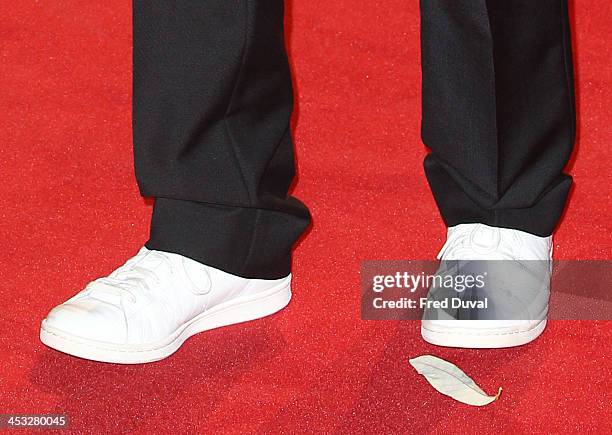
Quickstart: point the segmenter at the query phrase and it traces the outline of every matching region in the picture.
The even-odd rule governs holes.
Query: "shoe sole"
[[[475,328],[471,330],[449,327],[447,331],[433,330],[421,325],[421,334],[424,340],[429,343],[438,346],[458,348],[505,348],[519,346],[526,344],[534,340],[541,335],[547,325],[547,320],[543,319],[531,328],[526,330],[512,331],[499,331],[483,329],[479,330]]]
[[[201,332],[221,327],[262,318],[280,311],[288,305],[291,299],[290,278],[280,284],[268,290],[246,297],[238,298],[218,305],[197,316],[184,324],[168,337],[157,342],[145,345],[116,345],[111,343],[89,340],[70,334],[48,325],[46,319],[41,323],[40,340],[46,345],[61,352],[74,356],[94,361],[123,364],[138,364],[158,361],[171,355],[178,350],[188,338]]]

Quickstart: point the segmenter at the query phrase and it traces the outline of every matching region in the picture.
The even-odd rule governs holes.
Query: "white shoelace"
[[[458,258],[464,257],[468,258],[476,253],[485,257],[489,254],[495,253],[498,259],[515,260],[511,246],[498,228],[486,227],[482,225],[477,225],[473,227],[461,228],[455,229],[445,243],[436,257],[440,260],[445,257]],[[478,243],[477,236],[489,233],[491,237],[486,244]],[[515,233],[510,233],[513,239],[512,243],[521,244],[523,243]]]
[[[148,251],[139,254],[129,260],[122,266],[117,269],[108,276],[96,279],[87,286],[96,293],[107,294],[121,298],[125,295],[129,296],[131,302],[134,303],[145,293],[150,292],[152,287],[160,284],[161,280],[159,274],[149,267],[138,266],[146,259],[150,259],[159,260],[160,266],[172,268],[172,264],[170,259],[162,253],[158,251]]]

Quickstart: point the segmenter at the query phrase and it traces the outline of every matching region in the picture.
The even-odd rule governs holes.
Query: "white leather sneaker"
[[[426,310],[421,325],[421,333],[424,340],[435,345],[468,348],[501,348],[523,345],[536,339],[546,327],[550,289],[550,276],[552,265],[552,237],[540,237],[518,230],[493,227],[481,224],[462,224],[448,229],[447,240],[437,258],[441,260],[441,268],[459,270],[464,267],[470,269],[469,263],[485,263],[497,272],[490,276],[485,291],[486,297],[499,313],[510,307],[506,312],[523,313],[514,317],[490,316],[479,314],[476,309],[463,309],[459,316],[457,311],[445,318],[448,311],[439,310],[432,316]],[[434,289],[430,289],[428,297],[432,297]],[[487,320],[466,320],[465,319],[483,319]]]
[[[290,284],[291,276],[276,280],[247,279],[218,270],[177,254],[151,250],[143,247],[138,254],[108,276],[94,281],[78,294],[52,310],[42,322],[40,334],[41,341],[48,346],[68,354],[96,361],[130,364],[156,361],[172,355],[190,336],[206,330],[260,318],[277,312],[289,303],[291,296]]]

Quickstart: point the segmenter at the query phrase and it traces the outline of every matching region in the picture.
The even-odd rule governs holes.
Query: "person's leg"
[[[96,279],[74,297],[54,308],[41,323],[41,340],[50,347],[66,353],[98,361],[122,363],[142,363],[163,359],[177,350],[189,336],[211,329],[264,317],[283,309],[291,299],[290,253],[293,244],[309,223],[308,209],[287,193],[295,172],[289,122],[292,106],[292,88],[283,35],[283,0],[134,0],[134,134],[136,173],[142,194],[155,197],[150,239],[137,255],[106,277]]]
[[[440,291],[432,286],[429,298],[462,296],[472,301],[488,301],[488,310],[460,310],[454,316],[439,310],[425,312],[421,329],[424,340],[434,344],[457,347],[507,347],[528,343],[540,335],[546,326],[552,253],[552,233],[562,214],[572,179],[562,172],[574,147],[575,117],[571,48],[567,0],[422,0],[423,142],[433,151],[425,158],[425,171],[440,211],[448,228],[447,240],[439,255],[441,262],[438,274],[472,275],[475,270],[486,270],[485,286],[465,293]]]
[[[292,85],[284,40],[283,0],[134,0],[134,109],[133,114],[135,161],[138,182],[143,195],[156,198],[147,248],[181,254],[202,263],[242,277],[276,279],[290,274],[290,249],[309,223],[309,214],[304,205],[287,194],[294,175],[293,148],[289,125],[293,102]]]
[[[549,236],[560,219],[571,183],[571,178],[563,173],[573,147],[575,126],[572,60],[567,0],[422,0],[423,140],[432,152],[425,160],[426,174],[443,218],[449,227],[465,223],[481,223],[497,227],[513,228],[541,236]]]

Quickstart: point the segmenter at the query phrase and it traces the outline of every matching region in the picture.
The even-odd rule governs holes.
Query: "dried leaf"
[[[439,392],[465,404],[476,406],[482,406],[490,404],[499,398],[503,389],[500,387],[496,396],[488,396],[474,381],[455,365],[449,362],[431,355],[424,355],[409,360],[410,364],[416,369],[419,374],[423,375],[432,386]]]

